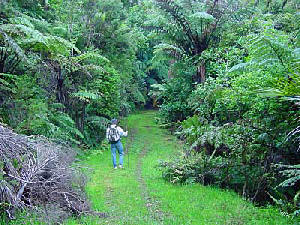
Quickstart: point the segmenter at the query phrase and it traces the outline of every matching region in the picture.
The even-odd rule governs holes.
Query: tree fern
[[[289,40],[288,36],[283,33],[276,31],[269,27],[266,27],[264,33],[260,33],[259,35],[251,35],[249,40],[250,42],[249,48],[249,52],[251,56],[251,61],[259,65],[279,65],[283,67],[286,73],[294,73],[299,70],[299,60],[300,60],[297,49],[293,49],[293,47],[289,44]]]
[[[108,118],[97,116],[89,116],[87,119],[89,127],[90,126],[95,126],[99,128],[100,129],[105,130],[108,126],[110,122],[110,120],[106,119]]]
[[[40,52],[45,52],[55,54],[53,55],[60,54],[66,56],[70,55],[72,49],[76,51],[76,52],[80,53],[79,49],[75,47],[73,43],[67,40],[60,37],[48,34],[44,34],[32,27],[27,26],[20,24],[2,24],[0,27],[0,33],[2,29],[2,33],[6,40],[10,40],[10,43],[17,43],[17,47],[19,48],[17,52],[22,52],[20,46],[24,49],[29,49]],[[12,38],[9,39],[8,33]],[[14,41],[12,42],[11,40],[13,37]]]
[[[299,184],[300,180],[300,164],[294,165],[286,165],[279,164],[275,165],[280,169],[281,169],[280,173],[285,177],[287,178],[277,186],[277,188],[279,187],[283,187],[283,188],[295,186]],[[299,214],[300,210],[300,203],[299,198],[300,194],[300,190],[298,190],[295,194],[293,199],[294,201],[294,215],[296,216]]]
[[[99,63],[104,62],[102,63],[106,63],[110,62],[107,58],[94,51],[88,51],[86,52],[81,54],[77,56],[72,57],[72,61],[75,62],[81,62],[85,60],[91,60],[91,59],[95,60]]]
[[[50,118],[53,123],[56,124],[57,131],[52,134],[55,137],[60,138],[64,140],[73,142],[79,144],[79,142],[75,139],[77,138],[84,139],[84,137],[82,133],[77,129],[75,123],[71,117],[67,114],[62,112],[56,111],[58,112],[54,112]]]
[[[97,93],[92,92],[84,90],[80,91],[79,91],[75,93],[72,93],[71,96],[75,97],[82,101],[86,102],[90,102],[91,100],[95,100],[100,99],[100,95]]]
[[[197,12],[191,15],[190,16],[191,19],[195,20],[199,20],[214,21],[215,19],[214,17],[206,12]]]
[[[8,74],[0,73],[0,93],[2,90],[7,91],[14,93],[16,93],[16,91],[14,87],[13,83],[16,78],[16,76],[11,74]]]
[[[242,71],[248,73],[252,70],[260,71],[261,77],[266,73],[271,74],[273,78],[273,82],[272,86],[263,88],[256,91],[259,95],[266,97],[280,97],[287,100],[297,101],[299,95],[300,97],[300,76],[299,72],[300,68],[300,58],[299,49],[294,47],[289,41],[289,37],[282,32],[277,31],[267,26],[264,29],[262,33],[256,34],[251,34],[246,40],[251,42],[249,43],[245,43],[249,53],[248,62],[238,64],[232,67],[228,72],[233,72]]]
[[[173,57],[178,58],[182,58],[180,57],[184,56],[184,52],[178,47],[174,45],[163,43],[161,44],[159,44],[154,47],[154,54],[158,54],[163,53],[168,54]]]
[[[164,86],[165,85],[159,84],[152,84],[151,86],[151,90],[150,90],[148,95],[157,100],[158,100],[161,94],[166,90]]]
[[[3,41],[6,47],[12,49],[13,52],[19,56],[19,58],[24,59],[28,58],[25,56],[23,49],[18,45],[16,41],[14,41],[12,37],[7,34],[7,32],[6,32],[2,29],[2,25],[0,25],[0,40]]]

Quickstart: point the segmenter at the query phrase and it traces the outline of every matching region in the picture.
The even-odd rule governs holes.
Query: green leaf
[[[229,71],[229,73],[239,71],[245,71],[243,70],[247,69],[247,67],[251,64],[249,63],[241,63],[239,64],[238,64],[234,66],[230,69],[229,69],[228,73]]]
[[[193,14],[189,17],[192,19],[205,20],[214,21],[215,19],[214,17],[206,12],[197,12]]]
[[[89,102],[91,100],[95,100],[100,99],[100,95],[99,94],[87,91],[78,91],[80,92],[72,93],[71,96],[79,98],[82,102],[83,101]]]

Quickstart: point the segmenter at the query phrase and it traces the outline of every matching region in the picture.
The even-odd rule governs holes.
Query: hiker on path
[[[111,150],[112,158],[114,169],[117,169],[116,154],[116,150],[118,150],[119,154],[119,168],[123,168],[123,147],[121,141],[121,137],[124,136],[126,137],[128,135],[128,131],[126,132],[124,132],[122,128],[116,125],[118,124],[118,120],[116,119],[112,119],[111,121],[111,125],[107,128],[106,133],[106,137],[109,142],[111,145]]]

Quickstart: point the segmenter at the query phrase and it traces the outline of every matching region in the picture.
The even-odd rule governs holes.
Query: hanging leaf
[[[195,13],[190,16],[190,19],[195,20],[201,20],[214,21],[215,19],[214,17],[206,12],[197,12]]]
[[[239,64],[238,64],[234,66],[230,69],[229,69],[228,73],[229,71],[229,73],[239,71],[245,71],[243,70],[247,69],[247,67],[251,64],[249,63],[241,63]]]
[[[70,94],[72,95],[71,96],[79,98],[81,101],[90,102],[90,100],[95,100],[100,99],[100,95],[99,94],[87,91],[79,91],[75,93]]]

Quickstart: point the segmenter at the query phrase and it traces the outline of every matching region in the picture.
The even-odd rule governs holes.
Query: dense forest
[[[83,194],[85,178],[73,164],[78,153],[88,154],[90,148],[98,146],[104,141],[106,128],[112,118],[122,118],[138,109],[150,108],[159,109],[157,123],[168,129],[186,144],[179,156],[159,164],[164,179],[174,183],[184,184],[199,183],[234,190],[247,199],[259,205],[275,204],[288,216],[297,216],[300,212],[300,134],[300,24],[299,1],[295,0],[77,0],[0,0],[0,197],[1,201],[0,212],[4,218],[14,219],[19,209],[33,209],[38,205],[49,206],[49,200],[59,202],[59,207],[74,214],[90,211]]]

